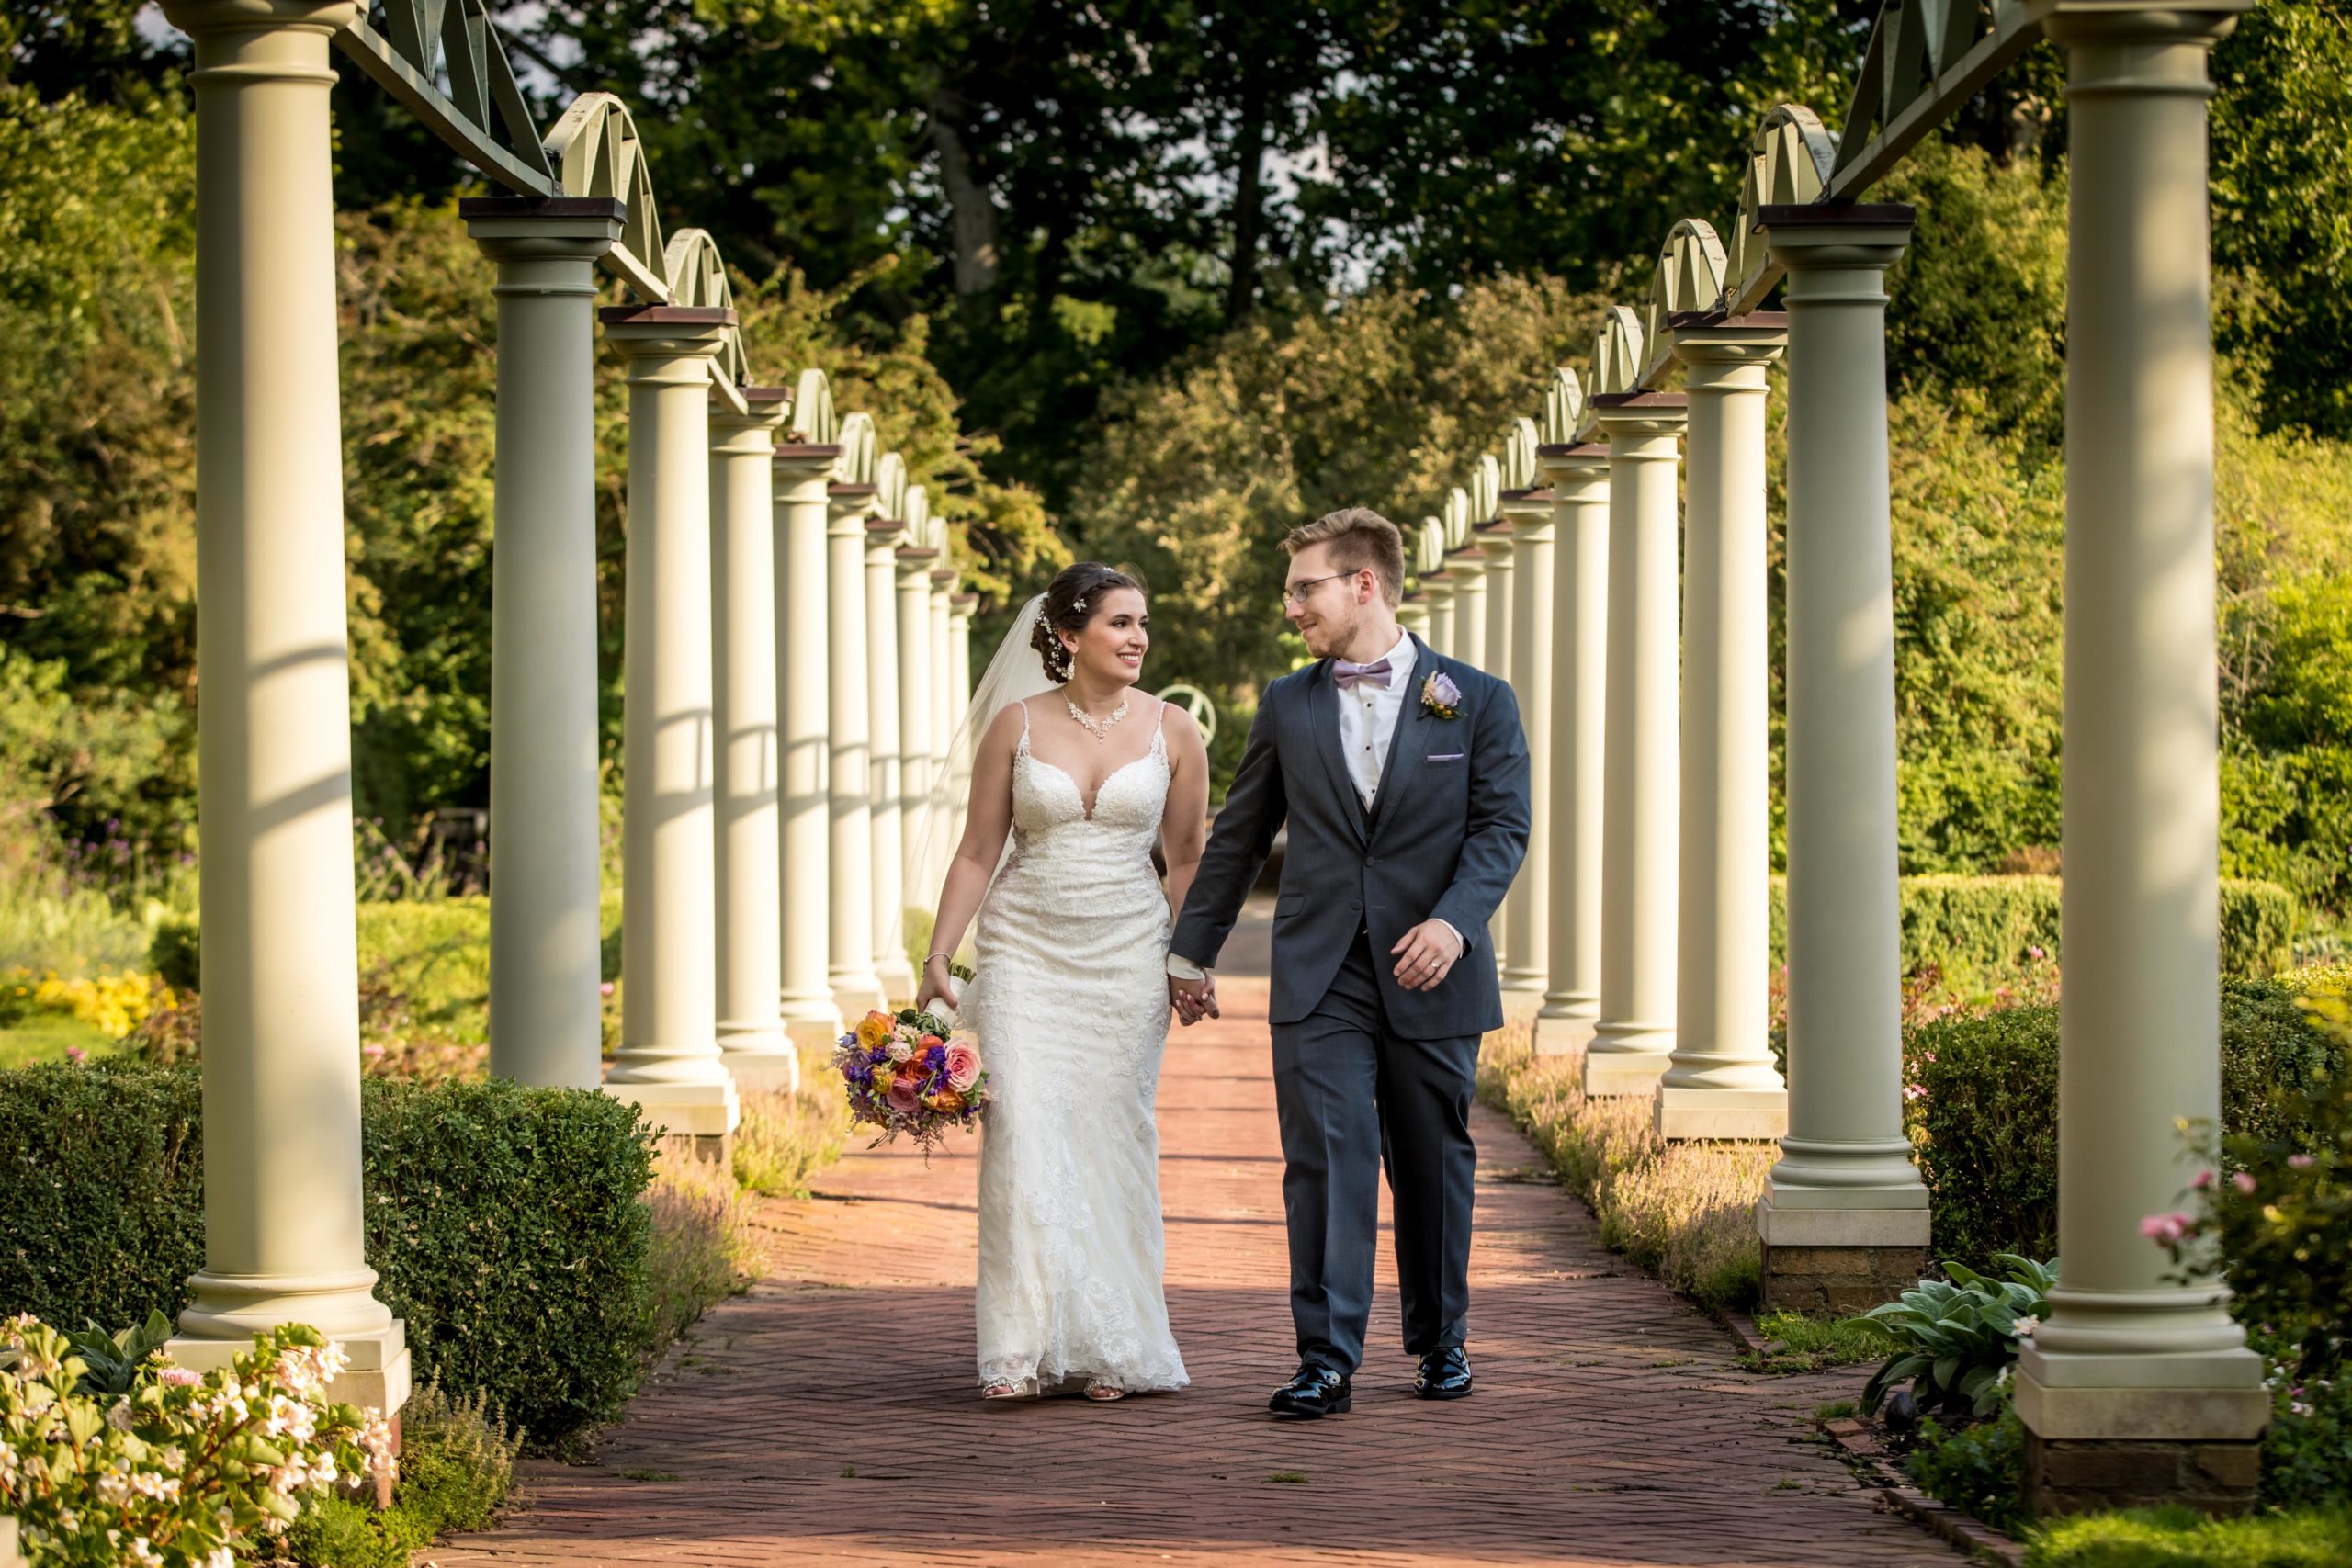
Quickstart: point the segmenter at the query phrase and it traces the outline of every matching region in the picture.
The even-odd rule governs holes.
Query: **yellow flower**
[[[859,1043],[869,1049],[883,1043],[890,1036],[894,1027],[893,1021],[886,1014],[877,1010],[868,1012],[859,1022],[856,1032]]]

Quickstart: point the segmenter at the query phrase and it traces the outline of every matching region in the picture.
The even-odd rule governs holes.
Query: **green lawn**
[[[68,1047],[78,1047],[93,1056],[115,1052],[119,1044],[92,1025],[62,1013],[32,1013],[14,1027],[0,1029],[0,1069],[20,1067],[42,1062],[64,1060]]]

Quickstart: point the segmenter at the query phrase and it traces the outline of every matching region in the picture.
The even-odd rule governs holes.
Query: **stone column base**
[[[886,1000],[881,1004],[888,1009],[910,1003],[920,986],[920,978],[901,954],[895,964],[877,964],[877,975]]]
[[[1927,1270],[1930,1219],[1928,1208],[1830,1209],[1775,1207],[1769,1192],[1757,1203],[1756,1215],[1762,1253],[1762,1307],[1817,1314],[1850,1314],[1890,1301],[1916,1285]]]
[[[660,1157],[684,1156],[699,1161],[727,1165],[731,1164],[731,1135],[740,1120],[740,1100],[734,1082],[730,1079],[715,1084],[690,1084],[609,1082],[603,1086],[605,1093],[637,1105],[644,1121],[657,1129],[661,1136]]]
[[[1785,1089],[1749,1089],[1680,1087],[1661,1083],[1657,1091],[1655,1123],[1661,1136],[1670,1141],[1776,1140],[1787,1132],[1787,1098]]]
[[[1534,1049],[1538,1056],[1554,1056],[1573,1055],[1584,1051],[1589,1043],[1598,1021],[1595,1016],[1559,1017],[1538,1014],[1534,1021]]]
[[[755,1027],[720,1021],[718,1028],[722,1062],[740,1092],[797,1092],[801,1076],[798,1046],[780,1023],[772,1022]]]
[[[408,1399],[412,1386],[411,1359],[402,1321],[396,1318],[382,1331],[356,1336],[330,1336],[347,1356],[349,1364],[326,1390],[327,1400],[377,1410],[393,1418]],[[200,1373],[228,1367],[237,1355],[253,1350],[253,1341],[174,1337],[164,1346],[165,1353],[179,1365]]]
[[[2029,1427],[2025,1433],[2023,1499],[2028,1515],[2034,1517],[2141,1506],[2185,1506],[2210,1514],[2244,1514],[2257,1506],[2261,1439],[2204,1440],[2101,1438],[2045,1439]]]
[[[1513,1023],[1533,1021],[1543,1006],[1544,991],[1540,977],[1532,986],[1516,987],[1506,981],[1501,991],[1501,1001],[1507,1022]]]
[[[1583,1090],[1588,1097],[1652,1096],[1658,1088],[1660,1078],[1670,1064],[1670,1055],[1665,1051],[1602,1051],[1587,1048],[1584,1060]]]

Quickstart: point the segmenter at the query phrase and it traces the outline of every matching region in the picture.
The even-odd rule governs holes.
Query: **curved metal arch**
[[[557,166],[560,196],[616,198],[625,206],[622,237],[603,262],[649,303],[672,302],[661,220],[639,138],[625,101],[609,92],[582,94],[568,106],[547,138],[546,152]]]
[[[1474,525],[1495,520],[1500,515],[1501,465],[1493,455],[1482,455],[1474,465],[1468,488],[1469,522]]]
[[[669,288],[669,302],[676,306],[734,310],[730,283],[723,259],[712,236],[698,228],[688,228],[674,233],[662,254],[662,270]],[[749,370],[739,326],[731,321],[723,331],[714,361],[714,382],[720,397],[739,413],[746,412],[741,388],[749,384]]]
[[[905,541],[905,505],[909,484],[908,473],[904,460],[898,452],[885,452],[875,463],[874,480],[876,487],[873,513],[878,520],[898,522],[900,525],[898,542]]]
[[[1738,210],[1726,258],[1730,313],[1742,313],[1760,304],[1779,276],[1757,227],[1763,206],[1797,205],[1818,201],[1825,193],[1838,153],[1838,143],[1813,111],[1800,105],[1783,103],[1767,113],[1752,141],[1743,179]]]
[[[1713,310],[1724,301],[1727,272],[1725,252],[1713,228],[1702,219],[1687,218],[1674,224],[1662,246],[1653,277],[1644,329],[1644,344],[1652,354],[1664,356],[1670,318],[1676,313]]]
[[[558,180],[485,0],[370,0],[335,36],[335,44],[377,83],[414,113],[429,130],[494,181],[524,196],[558,195]]]
[[[1546,389],[1541,430],[1542,444],[1566,446],[1577,440],[1586,418],[1585,398],[1582,385],[1574,368],[1563,366],[1556,368],[1552,384]]]
[[[841,423],[834,408],[829,378],[821,369],[812,367],[802,370],[796,382],[788,429],[794,442],[808,445],[832,445],[837,439]]]
[[[875,424],[870,415],[860,411],[851,412],[841,421],[835,442],[842,449],[831,474],[831,483],[846,485],[876,484],[877,458],[877,437]]]
[[[1533,419],[1522,416],[1513,420],[1506,428],[1501,469],[1501,484],[1506,491],[1523,491],[1534,489],[1540,483],[1536,451],[1542,438]]]
[[[1429,576],[1442,571],[1446,550],[1445,525],[1438,516],[1424,516],[1416,533],[1416,576]]]
[[[1159,698],[1179,707],[1187,714],[1200,729],[1204,743],[1214,741],[1217,726],[1217,712],[1214,701],[1199,688],[1188,683],[1180,682],[1162,689],[1156,694]]]
[[[1630,308],[1613,305],[1605,308],[1596,331],[1592,360],[1596,396],[1638,392],[1643,371],[1645,338],[1642,322]]]
[[[1442,511],[1446,549],[1450,552],[1463,547],[1468,543],[1472,515],[1471,497],[1464,488],[1456,486],[1448,491]]]

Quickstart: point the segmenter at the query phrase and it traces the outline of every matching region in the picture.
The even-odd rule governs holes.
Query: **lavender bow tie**
[[[1385,690],[1390,685],[1391,663],[1385,657],[1368,664],[1358,664],[1344,660],[1335,661],[1334,679],[1337,687],[1346,689],[1360,682],[1369,682]]]

